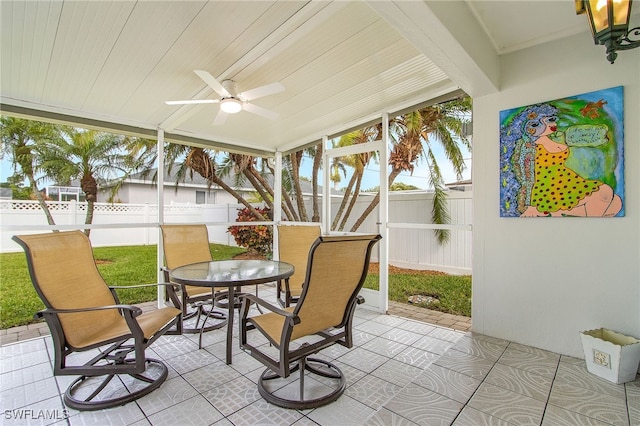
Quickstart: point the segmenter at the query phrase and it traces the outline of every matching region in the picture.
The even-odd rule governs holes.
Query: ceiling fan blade
[[[213,122],[214,127],[215,126],[224,124],[226,121],[228,114],[223,111],[220,109]]]
[[[243,104],[243,109],[254,114],[258,115],[271,120],[275,120],[280,115],[274,112],[258,106],[254,104],[248,102]]]
[[[273,83],[254,88],[238,94],[242,98],[248,101],[269,95],[279,93],[285,90],[285,86],[278,82]]]
[[[168,105],[182,105],[201,104],[206,104],[219,103],[219,100],[213,100],[209,99],[199,100],[195,99],[193,100],[184,100],[166,101],[164,102]]]
[[[219,95],[222,97],[229,97],[231,96],[228,92],[209,72],[201,70],[194,70],[195,73],[209,86]]]

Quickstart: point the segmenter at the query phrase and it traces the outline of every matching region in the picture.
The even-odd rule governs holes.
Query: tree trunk
[[[254,167],[250,167],[248,170],[251,174],[259,183],[269,194],[272,197],[274,197],[274,190],[268,182]]]
[[[292,173],[294,188],[296,195],[296,201],[297,203],[299,216],[301,221],[307,222],[308,218],[305,207],[300,184],[299,174],[300,160],[302,156],[302,151],[290,154],[291,161],[292,167]]]
[[[93,217],[94,213],[94,201],[88,200],[87,203],[87,211],[85,220],[85,224],[91,224],[92,222]],[[90,231],[92,231],[88,228],[84,230],[85,235],[88,237],[90,236]]]
[[[252,170],[248,169],[243,169],[243,173],[259,194],[267,206],[272,210],[273,208],[273,202],[263,184],[256,177],[252,172]]]
[[[380,200],[380,193],[379,191],[369,205],[351,228],[350,232],[356,232],[357,230],[368,216],[378,204]],[[399,169],[393,169],[388,178],[388,187],[391,187],[396,177],[400,174],[401,170]]]
[[[55,225],[55,222],[52,216],[44,198],[38,188],[33,176],[29,174],[28,178],[32,190],[35,196],[47,219],[48,225]],[[54,232],[59,232],[58,230],[54,230]]]
[[[316,146],[313,164],[312,178],[313,204],[313,209],[312,222],[319,222],[320,220],[318,185],[318,180],[319,170],[321,166],[322,161],[323,149],[322,142]],[[330,193],[326,195],[330,197]]]
[[[236,198],[237,201],[247,207],[254,216],[261,221],[267,220],[248,202],[236,191],[225,183],[222,179],[218,178],[214,173],[213,176],[208,177],[207,179],[221,187],[224,190]]]
[[[262,221],[267,220],[249,203],[236,191],[228,185],[220,178],[216,175],[215,170],[211,159],[202,148],[193,148],[190,154],[190,167],[209,182],[217,185],[235,198],[240,203],[246,207],[258,220]]]
[[[38,189],[34,175],[33,166],[33,156],[30,149],[23,140],[20,140],[15,150],[15,160],[20,166],[24,174],[27,178],[31,189],[45,215],[46,218],[49,225],[55,225],[55,222],[46,203],[42,194]]]
[[[286,216],[289,221],[293,221],[297,220],[293,206],[291,202],[290,198],[286,192],[281,189],[282,200],[281,207],[283,212]],[[267,165],[272,175],[275,177],[275,170],[272,166]]]
[[[85,194],[87,202],[87,210],[85,220],[85,224],[91,224],[92,222],[94,210],[94,204],[97,199],[98,188],[97,187],[97,183],[95,179],[91,174],[87,173],[82,177],[81,182],[81,188]],[[90,229],[86,228],[84,231],[88,238],[90,234]]]
[[[349,205],[344,215],[339,227],[338,231],[343,231],[347,221],[356,203],[359,194],[363,176],[362,174],[358,174],[358,176],[353,194],[350,201]]]
[[[290,221],[298,221],[300,220],[296,210],[289,195],[286,191],[282,190],[281,192],[283,199],[283,211],[288,211],[289,212],[287,216]]]
[[[271,197],[274,197],[274,190],[264,178],[255,168],[251,167],[248,171],[252,175],[254,180],[245,173],[247,177],[266,202],[270,209],[273,209],[273,203],[272,199],[267,197],[265,193],[260,190],[260,186],[265,189]],[[291,212],[284,201],[284,196],[281,208],[285,215],[289,220],[293,220]]]
[[[335,231],[346,207],[349,199],[352,195],[352,189],[357,179],[357,173],[354,173],[351,178],[346,189],[345,189],[343,198],[340,206],[333,221],[330,229]]]

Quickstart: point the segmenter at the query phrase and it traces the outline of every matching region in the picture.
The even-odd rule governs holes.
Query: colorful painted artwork
[[[500,217],[605,217],[624,216],[623,110],[623,86],[612,88],[500,112]]]

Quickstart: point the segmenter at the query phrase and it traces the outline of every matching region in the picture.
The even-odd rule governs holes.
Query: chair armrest
[[[142,309],[136,306],[132,305],[116,304],[118,305],[110,305],[94,307],[83,308],[75,309],[56,309],[50,308],[39,311],[33,316],[36,318],[41,318],[48,314],[65,314],[80,313],[84,313],[92,311],[98,311],[105,310],[116,309],[124,311],[130,311],[133,318],[141,314],[142,314]]]
[[[142,314],[142,309],[133,305],[115,304],[117,305],[110,305],[77,309],[45,309],[38,312],[34,315],[35,319],[45,318],[52,332],[60,326],[57,317],[58,314],[63,314],[84,313],[94,311],[99,311],[115,309],[119,310],[128,327],[132,338],[136,341],[135,346],[146,341],[143,330],[136,319],[136,317]],[[177,327],[181,331],[180,326]]]
[[[179,285],[174,283],[152,283],[150,284],[142,284],[127,286],[109,286],[109,289],[115,290],[133,288],[141,288],[155,286],[155,287],[160,286],[169,286],[173,287],[177,289],[179,288]]]
[[[120,303],[120,302],[117,290],[129,289],[136,288],[154,287],[165,286],[171,287],[171,289],[175,292],[179,291],[180,285],[173,283],[153,283],[149,284],[142,284],[127,286],[108,286],[109,289],[116,301],[116,303]]]
[[[301,322],[300,317],[296,314],[279,308],[251,294],[242,294],[237,298],[241,302],[239,324],[239,334],[240,348],[246,351],[253,353],[254,348],[247,342],[247,331],[257,328],[253,319],[265,315],[269,315],[269,313],[264,313],[255,317],[248,318],[251,303],[254,303],[265,308],[272,313],[285,317],[284,323],[289,325],[284,327],[282,333],[290,332],[293,326]],[[276,343],[268,335],[262,332],[272,343]]]
[[[247,299],[261,306],[274,313],[297,320],[296,323],[300,321],[297,315],[293,314],[292,312],[286,311],[269,303],[264,300],[259,298],[254,295],[250,294],[244,294],[239,296],[239,299]]]

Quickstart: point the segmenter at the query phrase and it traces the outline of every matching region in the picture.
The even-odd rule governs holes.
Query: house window
[[[57,201],[69,201],[73,200],[78,201],[86,201],[86,196],[82,191],[80,187],[51,186],[45,188],[46,196],[52,200]]]
[[[206,202],[206,195],[205,191],[196,191],[196,204],[205,204]]]

